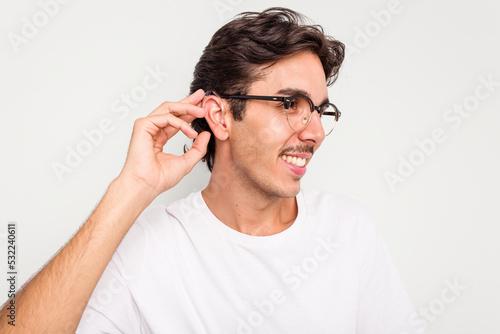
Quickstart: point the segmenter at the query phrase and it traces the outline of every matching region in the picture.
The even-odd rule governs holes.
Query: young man
[[[136,121],[126,163],[121,173],[111,184],[101,203],[80,230],[52,261],[21,291],[16,300],[18,326],[28,332],[133,333],[418,333],[410,324],[413,309],[384,244],[364,210],[350,200],[317,192],[300,191],[300,181],[312,157],[341,115],[329,100],[327,86],[334,81],[344,56],[343,44],[325,35],[318,26],[302,25],[299,14],[286,9],[274,8],[260,13],[245,13],[223,27],[214,35],[196,67],[190,96],[179,102],[166,102],[148,116]],[[155,197],[177,184],[202,157],[213,174],[206,188],[168,206],[142,212]],[[194,140],[193,147],[180,157],[161,152],[163,146],[179,130]]]

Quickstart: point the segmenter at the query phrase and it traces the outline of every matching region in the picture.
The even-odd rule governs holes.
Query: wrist
[[[121,174],[111,182],[100,204],[104,207],[105,211],[113,211],[117,215],[126,220],[130,218],[136,219],[151,203],[158,195],[156,191],[146,184],[127,175]]]

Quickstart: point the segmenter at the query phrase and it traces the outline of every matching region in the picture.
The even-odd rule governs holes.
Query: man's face
[[[244,183],[248,190],[254,190],[272,197],[293,197],[300,191],[300,181],[313,154],[320,146],[325,136],[318,113],[314,112],[308,126],[300,132],[293,131],[287,123],[286,112],[281,102],[252,100],[248,100],[246,110],[242,121],[233,122],[230,136],[232,168],[236,178]],[[264,79],[253,84],[247,95],[288,96],[303,94],[311,98],[315,105],[320,105],[326,101],[328,97],[325,74],[319,58],[314,54],[307,52],[302,52],[282,60],[264,70],[267,75]]]

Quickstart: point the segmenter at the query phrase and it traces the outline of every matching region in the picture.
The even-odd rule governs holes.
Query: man
[[[413,310],[385,246],[365,212],[356,203],[340,197],[300,189],[300,181],[312,157],[338,120],[340,113],[329,100],[327,86],[335,80],[344,56],[344,44],[324,35],[318,26],[302,25],[299,13],[274,7],[261,13],[244,13],[218,31],[207,46],[195,70],[190,96],[179,102],[166,102],[148,116],[136,121],[125,166],[87,222],[50,263],[21,291],[16,300],[19,327],[27,332],[134,333],[418,333],[409,323]],[[160,194],[176,185],[202,157],[213,174],[206,188],[168,206],[142,211]],[[193,147],[180,157],[162,152],[163,146],[179,130],[194,140]]]

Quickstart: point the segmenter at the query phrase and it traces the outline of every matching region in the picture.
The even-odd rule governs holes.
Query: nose
[[[325,138],[325,134],[319,114],[315,111],[311,114],[311,119],[307,127],[298,133],[298,138],[302,141],[308,142],[307,141],[316,143],[320,145]]]

